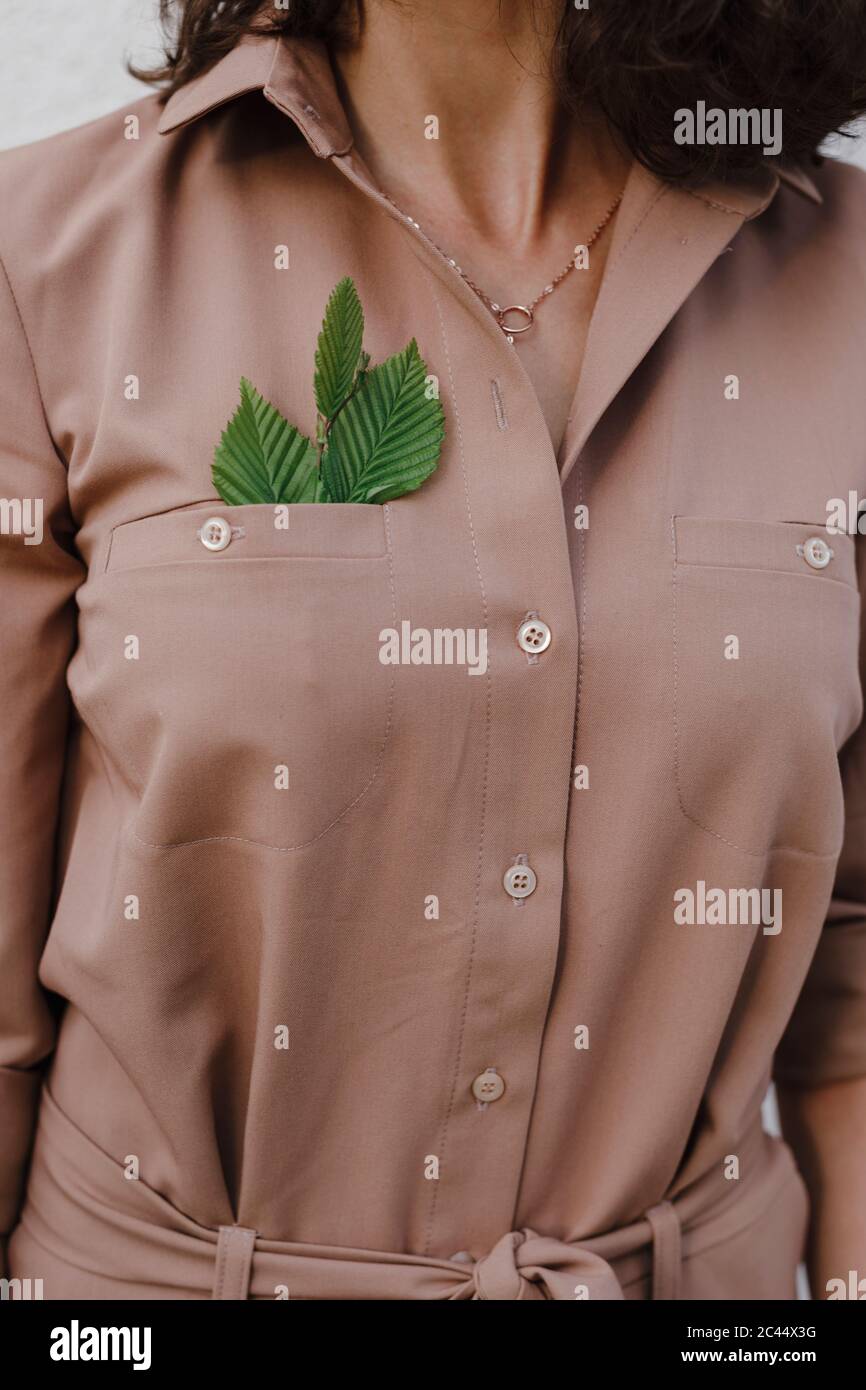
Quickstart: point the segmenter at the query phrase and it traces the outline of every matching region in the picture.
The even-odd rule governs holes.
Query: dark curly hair
[[[589,103],[599,108],[632,155],[655,174],[672,182],[695,184],[711,178],[728,179],[751,172],[766,160],[759,144],[677,144],[674,138],[675,112],[706,102],[706,108],[781,110],[784,142],[781,158],[808,164],[823,140],[866,112],[866,0],[593,0],[588,9],[577,9],[572,0],[564,0],[554,48],[554,76],[566,106],[575,111]],[[215,63],[249,30],[321,39],[331,45],[351,43],[363,21],[363,0],[295,0],[285,13],[259,0],[160,0],[161,16],[169,37],[164,66],[134,74],[171,92]]]

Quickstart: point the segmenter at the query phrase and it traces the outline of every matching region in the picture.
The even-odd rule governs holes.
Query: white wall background
[[[127,75],[124,64],[128,58],[147,65],[159,58],[160,49],[155,0],[0,0],[0,149],[19,145],[89,121],[147,93],[150,89]],[[831,152],[866,169],[866,131],[856,142],[844,141]]]
[[[89,121],[147,93],[149,89],[129,76],[124,67],[127,58],[149,65],[160,56],[155,0],[2,0],[0,7],[0,149],[19,145]]]

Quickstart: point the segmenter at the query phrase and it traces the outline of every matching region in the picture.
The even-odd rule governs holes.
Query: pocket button
[[[212,517],[204,522],[199,532],[199,538],[206,549],[216,552],[224,550],[231,542],[231,528],[228,522],[220,517]]]
[[[806,541],[804,545],[797,547],[798,551],[813,569],[825,569],[833,557],[834,552],[821,537],[812,537]]]

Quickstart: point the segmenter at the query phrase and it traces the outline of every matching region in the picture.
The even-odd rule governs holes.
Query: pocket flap
[[[220,564],[229,560],[295,558],[334,558],[355,559],[382,558],[388,550],[383,506],[367,504],[294,504],[283,506],[260,504],[229,506],[216,500],[151,515],[113,527],[103,572],[174,563],[201,562]],[[204,523],[216,519],[224,521],[230,534],[226,544],[220,549],[208,548],[201,537]]]
[[[677,566],[693,565],[699,566],[777,571],[801,575],[808,579],[829,579],[857,588],[855,544],[853,538],[845,534],[832,534],[824,525],[808,522],[778,522],[706,517],[675,516],[673,520],[675,555]],[[806,546],[814,539],[822,540],[832,553],[823,568],[817,567],[806,558]]]

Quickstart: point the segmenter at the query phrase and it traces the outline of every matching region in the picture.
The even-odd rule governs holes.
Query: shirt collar
[[[353,144],[351,131],[337,91],[333,70],[326,49],[321,43],[250,34],[243,37],[231,51],[212,67],[174,92],[165,104],[158,126],[160,134],[166,134],[191,123],[207,113],[248,92],[259,90],[295,122],[316,154],[322,157],[347,153]]]
[[[811,177],[799,165],[789,162],[789,164],[776,166],[780,179],[810,200],[819,205],[823,203],[823,197]]]
[[[348,153],[354,140],[338,93],[331,63],[323,43],[248,33],[223,59],[173,93],[164,107],[158,127],[160,134],[167,134],[246,93],[257,90],[293,120],[315,153],[321,157]],[[814,203],[821,204],[823,199],[813,180],[795,163],[767,165],[778,177],[773,192],[780,180]],[[724,185],[725,202],[745,205],[736,209],[753,215],[764,208],[770,199],[757,197],[750,182],[744,187]]]

